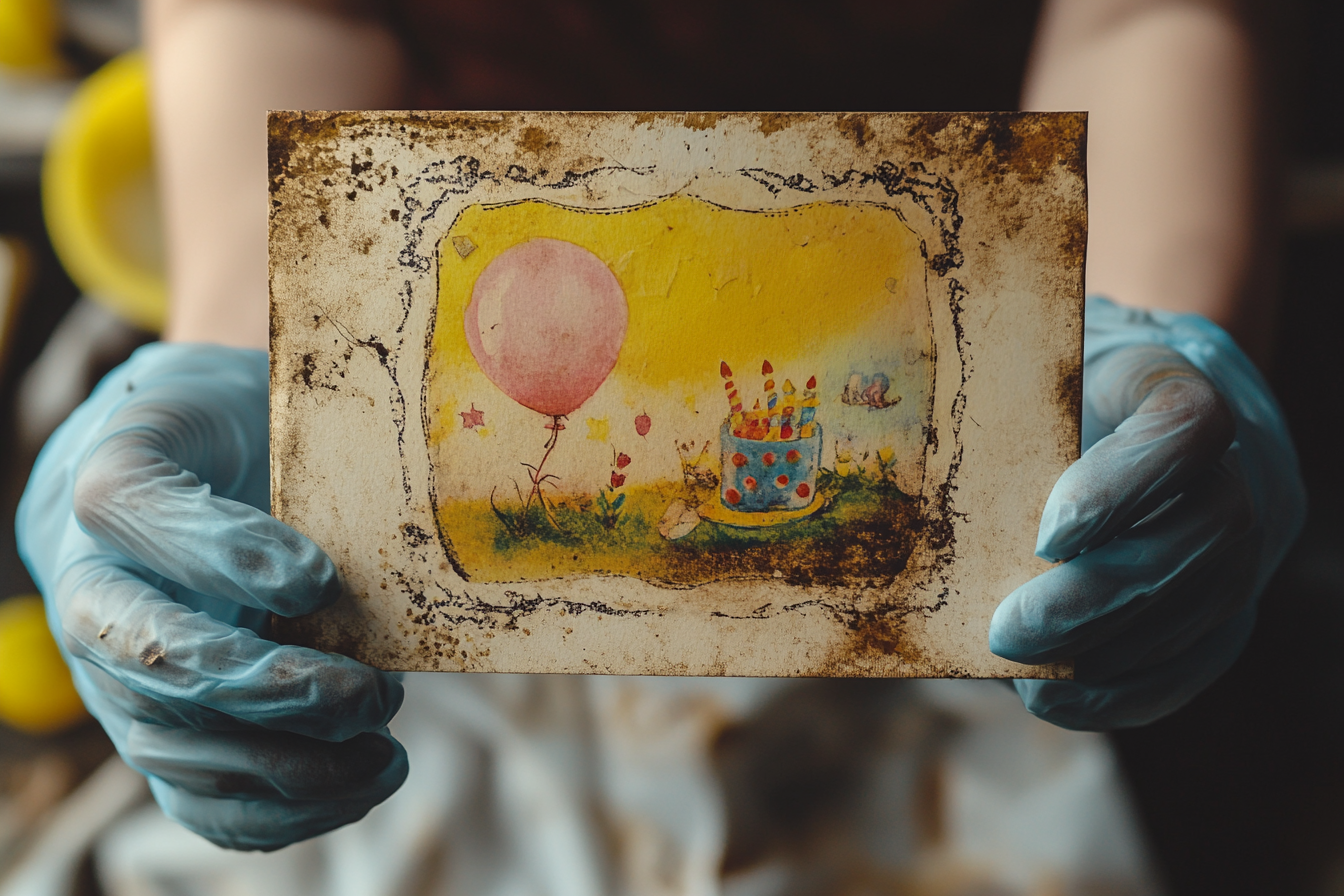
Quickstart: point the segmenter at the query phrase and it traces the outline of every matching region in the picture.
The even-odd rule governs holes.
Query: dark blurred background
[[[1280,167],[1264,174],[1280,193],[1284,229],[1278,273],[1279,324],[1270,378],[1296,441],[1311,501],[1307,529],[1262,601],[1258,627],[1248,648],[1230,672],[1184,710],[1149,727],[1113,735],[1158,860],[1173,893],[1271,893],[1344,894],[1344,672],[1344,522],[1339,513],[1344,487],[1340,448],[1344,413],[1344,375],[1341,371],[1344,284],[1339,277],[1344,246],[1344,5],[1330,0],[1305,0],[1264,10],[1266,47],[1273,65],[1272,110]]]
[[[1158,724],[1112,736],[1170,893],[1344,894],[1344,554],[1344,522],[1338,514],[1344,489],[1340,466],[1340,423],[1344,416],[1344,377],[1341,373],[1344,290],[1339,271],[1344,257],[1344,43],[1344,5],[1335,0],[1296,0],[1256,9],[1269,67],[1270,133],[1275,162],[1263,175],[1282,219],[1277,286],[1280,309],[1277,349],[1269,374],[1295,436],[1312,503],[1307,530],[1262,602],[1260,623],[1249,647],[1233,669],[1191,705]],[[85,312],[82,325],[69,324],[81,295],[52,251],[43,220],[40,181],[41,143],[11,134],[19,102],[0,88],[0,236],[25,259],[28,274],[0,316],[0,435],[0,600],[35,590],[14,550],[13,515],[36,450],[18,423],[20,385],[60,324],[66,328],[60,352],[48,353],[47,367],[67,370],[66,394],[83,389],[150,334]],[[0,725],[0,795],[35,820],[111,752],[98,727],[85,721],[59,734],[38,736]],[[71,84],[135,42],[134,4],[85,2],[83,23],[63,32],[64,81]],[[14,843],[0,812],[0,862]],[[91,876],[81,886],[93,893]]]

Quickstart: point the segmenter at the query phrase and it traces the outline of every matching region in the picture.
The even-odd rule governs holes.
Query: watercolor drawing
[[[334,604],[308,616],[274,620],[275,636],[387,669],[608,674],[1059,677],[1068,667],[1022,667],[987,651],[987,625],[1002,596],[1049,566],[1032,553],[1042,505],[1055,481],[1078,456],[1086,199],[1084,113],[273,112],[270,117],[271,512],[315,541],[339,567],[345,591]]]
[[[466,208],[440,245],[438,304],[427,368],[426,425],[439,530],[467,581],[530,581],[582,574],[633,576],[657,584],[684,586],[729,579],[773,578],[795,583],[889,582],[902,571],[921,526],[921,490],[934,384],[934,345],[919,242],[891,209],[862,203],[813,203],[769,213],[728,209],[688,197],[672,197],[626,209],[597,212],[538,201]]]

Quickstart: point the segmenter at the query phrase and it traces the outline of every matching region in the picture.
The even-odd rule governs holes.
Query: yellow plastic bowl
[[[72,683],[69,671],[48,628],[41,597],[25,595],[0,602],[0,720],[12,727],[32,734],[48,734],[67,728],[87,717],[85,709]]]
[[[155,186],[147,66],[142,54],[135,52],[113,59],[87,79],[73,97],[48,146],[42,170],[43,209],[48,231],[58,257],[81,290],[132,323],[156,333],[163,328],[167,305],[161,218]]]
[[[59,26],[55,0],[0,0],[0,66],[14,70],[38,73],[54,71],[59,67],[60,59],[57,49]]]

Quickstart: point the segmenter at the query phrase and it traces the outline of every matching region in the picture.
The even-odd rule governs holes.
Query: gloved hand
[[[1046,560],[1067,560],[1012,592],[995,611],[989,631],[991,651],[1023,664],[1075,660],[1074,681],[1016,681],[1015,687],[1030,712],[1065,728],[1103,730],[1146,724],[1184,705],[1229,667],[1245,646],[1255,621],[1257,599],[1302,527],[1307,503],[1294,449],[1280,410],[1260,374],[1226,333],[1203,317],[1126,308],[1096,297],[1087,299],[1084,350],[1082,456],[1056,483],[1044,510],[1035,553]]]
[[[269,516],[267,356],[263,353],[208,345],[155,344],[141,349],[107,377],[43,448],[18,509],[19,552],[47,602],[48,620],[70,664],[77,689],[127,762],[148,776],[154,797],[169,816],[219,845],[241,849],[274,849],[357,820],[399,787],[408,772],[405,751],[385,730],[403,699],[397,678],[349,659],[264,640],[269,613],[302,615],[333,602],[341,591],[337,570],[316,544]]]

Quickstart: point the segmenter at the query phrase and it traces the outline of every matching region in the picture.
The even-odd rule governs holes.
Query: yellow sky
[[[440,244],[440,294],[427,383],[427,432],[439,496],[481,497],[518,475],[520,461],[535,462],[550,432],[541,428],[548,418],[517,403],[487,379],[472,357],[464,332],[463,315],[480,272],[502,252],[526,240],[542,237],[565,240],[591,251],[612,269],[627,298],[629,318],[626,338],[613,373],[568,420],[567,429],[547,466],[568,493],[591,492],[607,478],[615,450],[634,458],[626,471],[632,483],[681,478],[677,445],[715,443],[729,408],[719,374],[720,361],[728,361],[747,408],[764,395],[761,362],[771,360],[779,389],[788,377],[799,390],[815,374],[821,399],[817,419],[825,429],[827,459],[840,441],[863,450],[889,447],[912,462],[921,455],[927,398],[932,387],[930,323],[919,242],[892,210],[876,206],[819,203],[769,214],[726,210],[692,198],[676,197],[622,212],[582,212],[536,201],[464,210]],[[902,402],[881,414],[843,404],[839,398],[849,376],[886,373]],[[467,429],[460,415],[473,409],[482,413],[483,425]],[[633,426],[638,414],[652,418],[653,430],[641,437]],[[473,247],[464,258],[454,245]]]
[[[475,366],[460,322],[477,276],[496,256],[513,245],[537,237],[561,238],[590,250],[609,266],[624,289],[629,306],[629,329],[613,377],[630,380],[626,385],[665,389],[671,384],[717,379],[720,359],[755,376],[762,358],[784,366],[825,357],[839,340],[849,358],[868,354],[863,343],[871,340],[877,353],[890,343],[892,293],[910,271],[911,249],[918,251],[912,234],[890,209],[869,205],[814,204],[779,212],[751,213],[723,209],[692,198],[674,197],[641,208],[619,212],[585,212],[534,201],[494,207],[471,206],[455,221],[449,236],[469,239],[476,248],[463,259],[447,239],[441,252],[439,316],[434,341],[436,367]]]

